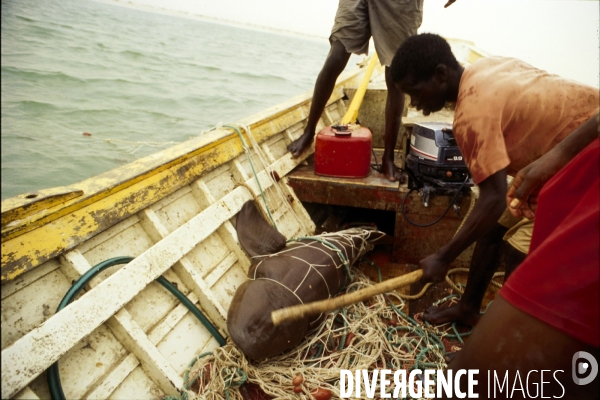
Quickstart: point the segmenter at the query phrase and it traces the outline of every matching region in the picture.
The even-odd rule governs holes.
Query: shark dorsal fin
[[[266,222],[256,207],[253,201],[249,200],[242,207],[236,219],[236,229],[239,241],[244,250],[252,257],[256,256],[273,254],[283,249],[286,244],[286,238],[274,228]]]

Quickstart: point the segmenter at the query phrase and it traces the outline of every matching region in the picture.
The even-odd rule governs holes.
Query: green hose
[[[128,263],[134,259],[133,257],[116,257],[104,261],[98,264],[89,270],[76,281],[67,292],[59,304],[57,309],[57,313],[73,301],[82,289],[97,275],[104,270],[115,265],[124,264]],[[179,291],[176,287],[163,277],[159,276],[156,280],[170,292],[190,310],[213,336],[222,347],[226,341],[217,329],[184,294]],[[57,361],[51,365],[47,371],[47,382],[52,400],[66,400],[61,384],[59,370]]]
[[[172,284],[168,280],[161,276],[157,277],[157,281],[173,294],[177,299],[189,309],[212,335],[216,339],[220,346],[226,345],[226,340],[220,333],[217,329],[187,297],[182,293]]]

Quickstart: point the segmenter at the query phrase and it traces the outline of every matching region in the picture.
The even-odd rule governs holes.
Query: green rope
[[[464,342],[463,337],[472,334],[473,329],[463,333],[459,333],[455,322],[451,324],[454,334],[448,333],[445,335],[449,338],[458,339],[462,345]],[[410,322],[417,327],[419,326],[416,321],[405,314],[400,310],[388,299],[389,304],[394,310],[396,312],[405,319]],[[453,298],[459,298],[459,296],[455,294],[451,294],[433,303],[434,306],[437,306]],[[382,281],[382,277],[380,269],[374,262],[365,258],[362,261],[374,267],[377,271],[380,283]],[[431,338],[438,343],[435,344],[441,349],[444,355],[446,354],[445,347],[442,342],[440,338],[435,335],[431,334]],[[427,322],[424,322],[429,326],[431,325]]]
[[[409,322],[413,325],[418,326],[418,324],[414,319],[410,317],[399,309],[396,306],[390,299],[386,297],[388,301],[388,302],[393,310],[404,319]],[[378,274],[379,283],[380,282],[384,281],[383,280],[380,267],[375,263],[372,261],[365,258],[364,258],[360,261],[365,262],[375,268]]]
[[[252,169],[254,176],[260,191],[269,217],[272,223],[274,228],[278,231],[277,226],[272,216],[268,206],[264,192],[261,186],[251,158],[250,156],[249,149],[243,137],[241,132],[238,127],[231,125],[223,125],[224,127],[228,127],[234,129],[238,134],[242,143],[242,146],[245,152]]]
[[[247,380],[247,374],[242,369],[235,367],[235,371],[230,371],[224,368],[221,370],[221,374],[225,383],[224,392],[226,399],[231,400],[231,396],[229,392],[230,389],[238,387],[243,387]],[[191,390],[191,386],[200,378],[200,374],[196,375],[190,382],[189,377],[189,373],[198,360],[209,355],[213,355],[213,352],[205,352],[193,358],[184,372],[184,377],[183,388],[186,390],[181,393],[181,397],[173,396],[163,396],[160,400],[188,400],[187,390]]]
[[[436,307],[443,303],[451,299],[455,298],[459,298],[459,296],[455,294],[451,294],[447,296],[436,301],[431,304]]]
[[[235,367],[235,371],[229,371],[225,368],[221,370],[222,377],[225,370],[227,372],[224,376],[225,385],[224,390],[225,395],[227,400],[231,400],[231,397],[229,391],[232,388],[240,387],[246,383],[247,379],[247,375],[242,369]]]
[[[316,347],[317,351],[309,360],[305,360],[307,361],[321,358],[321,357],[324,352],[324,347],[323,343],[318,342],[311,346],[312,347],[308,350],[310,351]],[[320,360],[311,363],[307,363],[305,364],[309,367],[315,367],[320,364]]]
[[[410,323],[410,325],[404,325],[393,327],[389,327],[387,331],[386,338],[392,346],[397,344],[401,350],[404,346],[411,354],[413,351],[414,347],[411,348],[411,341],[418,345],[421,350],[415,359],[415,364],[408,370],[412,370],[420,366],[427,367],[437,367],[437,364],[422,362],[421,359],[426,358],[429,352],[435,350],[436,348],[440,350],[445,357],[445,347],[441,339],[435,334],[426,332],[415,320],[403,312],[384,294],[391,308],[401,317]],[[399,331],[406,331],[417,335],[422,340],[411,339],[410,341],[402,340],[395,341],[392,336]],[[380,267],[375,263],[370,260],[363,258],[362,260],[376,269],[378,276],[379,282],[383,281]],[[423,341],[427,342],[428,346],[422,345]]]
[[[189,374],[192,368],[198,360],[206,356],[214,354],[211,352],[205,352],[193,358],[186,369],[185,373],[184,374],[184,388],[189,389],[198,377],[194,378],[191,383],[190,381],[189,383]]]
[[[410,369],[410,370],[417,369],[424,369],[419,367],[421,367],[421,359],[426,356],[429,351],[429,349],[425,348],[421,350],[415,359],[415,363],[413,365]]]
[[[343,318],[342,318],[344,326],[344,333],[340,341],[338,348],[340,351],[344,349],[348,333],[347,318],[346,309],[345,306],[342,310]]]
[[[184,305],[189,309],[192,313],[204,326],[208,330],[218,343],[221,347],[226,344],[226,339],[222,336],[218,330],[200,311],[193,303],[170,282],[162,276],[157,277],[157,281],[171,293]]]
[[[206,352],[196,356],[195,356],[189,364],[184,373],[183,388],[186,389],[182,392],[180,397],[176,396],[164,396],[159,400],[188,400],[188,395],[186,391],[190,389],[193,384],[199,379],[200,375],[197,375],[190,383],[189,378],[189,374],[192,368],[198,360],[206,356],[214,354],[211,352]]]
[[[360,259],[360,261],[368,264],[376,269],[378,276],[378,280],[380,284],[383,280],[381,270],[379,266],[377,264],[370,260],[364,257]]]

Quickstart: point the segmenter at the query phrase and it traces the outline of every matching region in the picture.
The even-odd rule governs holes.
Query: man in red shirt
[[[489,398],[532,397],[582,399],[599,398],[598,366],[600,339],[599,253],[600,223],[600,139],[596,139],[545,184],[540,192],[534,232],[529,256],[510,277],[463,347],[449,364],[448,369],[478,369],[481,377],[478,393]],[[545,179],[523,171],[517,175],[523,178],[518,184],[522,187],[540,187]],[[561,165],[557,158],[544,156],[539,161],[555,171]],[[503,389],[494,383],[492,373],[500,377],[500,382],[507,376],[509,385]],[[519,370],[521,382],[516,381]]]
[[[534,175],[539,169],[533,163],[545,154],[562,167],[597,136],[599,96],[598,89],[559,77],[533,67],[519,60],[499,57],[484,58],[465,68],[459,65],[446,40],[435,34],[422,34],[408,38],[399,48],[390,67],[392,79],[398,88],[411,96],[411,103],[426,115],[439,110],[448,102],[456,102],[453,132],[475,182],[479,186],[480,196],[471,213],[453,239],[436,253],[420,261],[424,274],[421,282],[438,282],[444,279],[450,263],[477,239],[465,292],[458,304],[446,309],[432,307],[425,312],[423,318],[437,325],[455,320],[473,326],[479,319],[481,302],[487,286],[499,264],[503,253],[506,260],[507,274],[525,259],[529,246],[532,224],[529,220],[510,220],[512,216],[506,206],[507,177],[532,164]],[[508,244],[501,239],[509,232]]]

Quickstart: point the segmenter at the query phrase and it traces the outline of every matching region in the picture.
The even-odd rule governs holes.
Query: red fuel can
[[[372,136],[371,131],[367,128],[358,126],[354,127],[351,126],[345,130],[328,126],[319,132],[316,139],[314,160],[315,168],[315,173],[319,175],[348,178],[362,178],[368,176],[370,171]]]

